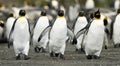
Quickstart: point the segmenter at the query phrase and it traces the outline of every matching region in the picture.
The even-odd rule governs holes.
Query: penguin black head
[[[98,11],[95,12],[94,15],[95,18],[100,18],[101,15],[100,14],[99,8]]]
[[[25,10],[20,10],[19,13],[20,16],[25,16],[26,12]]]
[[[46,11],[42,11],[41,14],[41,16],[46,16]]]
[[[13,17],[14,16],[12,12],[11,14],[10,12],[9,17]]]
[[[64,16],[64,11],[63,10],[59,10],[58,12],[58,16]]]
[[[117,12],[118,15],[120,13],[120,9],[118,9]]]
[[[84,11],[80,11],[79,14],[79,16],[84,16]]]

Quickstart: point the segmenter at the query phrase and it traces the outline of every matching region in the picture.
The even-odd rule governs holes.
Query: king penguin
[[[10,13],[9,15],[9,19],[8,17],[7,21],[5,25],[6,31],[5,31],[7,39],[8,40],[9,39],[9,35],[12,28],[13,24],[15,20],[14,15],[13,17],[13,13]]]
[[[73,28],[74,34],[76,35],[78,31],[79,31],[85,27],[88,23],[87,19],[86,19],[84,11],[80,11],[77,19],[75,23],[74,21]],[[76,46],[75,44],[76,48],[76,52],[77,51],[81,50],[82,52],[83,48],[82,45],[84,34],[81,34],[77,39],[78,42]]]
[[[46,52],[45,50],[48,42],[48,33],[43,37],[42,38],[40,42],[38,42],[38,38],[41,33],[46,27],[50,25],[48,17],[46,16],[46,12],[44,11],[41,12],[41,18],[40,16],[34,27],[33,34],[33,44],[35,47],[35,52],[41,52],[39,51]]]
[[[27,60],[31,58],[28,56],[30,44],[30,28],[29,23],[26,17],[25,18],[26,12],[25,10],[20,10],[19,12],[19,16],[15,21],[13,25],[10,33],[9,40],[13,39],[13,45],[16,57],[16,60],[20,60],[21,59],[21,55],[25,56],[24,57],[24,60]],[[10,36],[13,35],[13,37]]]
[[[119,38],[120,32],[119,28],[120,26],[120,21],[119,23],[120,19],[120,9],[118,9],[117,12],[117,14],[114,21],[112,22],[111,27],[112,27],[111,30],[111,38],[113,41],[114,46],[115,48],[119,45],[120,47],[120,36]]]
[[[92,58],[96,59],[99,59],[100,57],[100,55],[103,45],[105,33],[105,26],[107,25],[107,21],[102,19],[101,20],[101,15],[99,10],[95,12],[94,15],[95,18],[91,23],[90,27],[89,27],[85,42],[85,52],[87,59],[94,59]]]
[[[85,6],[86,9],[91,9],[95,8],[95,5],[94,0],[87,0]]]
[[[58,12],[58,16],[55,21],[53,25],[47,27],[42,33],[39,37],[38,41],[40,41],[40,39],[43,35],[44,37],[44,35],[48,30],[49,32],[49,43],[48,48],[49,46],[49,52],[51,57],[60,57],[61,59],[65,59],[64,54],[66,46],[66,41],[68,38],[69,37],[73,39],[72,45],[73,44],[77,44],[77,39],[76,39],[74,34],[71,30],[67,28],[67,22],[65,17],[64,16],[64,11],[63,10],[59,10]]]

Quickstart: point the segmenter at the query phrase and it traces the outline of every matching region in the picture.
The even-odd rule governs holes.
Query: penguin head
[[[46,11],[42,11],[41,14],[41,16],[46,16]]]
[[[94,15],[95,18],[100,18],[101,17],[99,9],[97,9],[99,10],[95,12]]]
[[[80,11],[79,14],[79,16],[84,16],[84,11]]]
[[[9,17],[13,17],[14,16],[12,12],[11,14],[10,12]]]
[[[120,13],[120,9],[118,9],[117,12],[118,15]]]
[[[63,10],[59,10],[58,12],[58,16],[64,16],[64,11]]]
[[[25,16],[26,15],[26,11],[24,10],[20,10],[19,13],[20,16]]]

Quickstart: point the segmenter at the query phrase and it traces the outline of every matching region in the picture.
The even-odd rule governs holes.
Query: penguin
[[[52,0],[51,3],[52,8],[54,9],[58,9],[59,8],[59,4],[57,0]]]
[[[115,10],[119,9],[120,4],[120,0],[115,0],[114,5]]]
[[[13,40],[13,45],[16,57],[16,61],[17,60],[23,59],[21,57],[22,54],[24,56],[24,60],[27,60],[31,58],[28,56],[30,44],[30,39],[31,35],[30,30],[30,26],[28,21],[26,17],[25,18],[26,12],[26,11],[22,9],[22,10],[19,11],[19,16],[15,21],[10,32],[9,38],[10,42],[12,38]],[[9,43],[8,44],[9,46]]]
[[[85,52],[87,59],[94,59],[92,58],[96,59],[99,59],[100,58],[100,54],[102,50],[104,40],[105,32],[105,26],[108,24],[107,21],[102,19],[101,16],[100,11],[99,10],[95,12],[94,15],[95,18],[91,23],[90,27],[89,27],[87,35],[85,39]]]
[[[49,52],[51,57],[60,57],[60,59],[65,59],[64,54],[66,45],[66,41],[68,38],[69,35],[73,40],[72,44],[76,44],[77,42],[77,40],[74,34],[71,30],[67,28],[67,22],[64,16],[64,11],[63,10],[59,10],[58,12],[58,16],[55,21],[53,25],[47,27],[42,33],[39,37],[38,41],[40,41],[42,36],[44,36],[45,33],[49,31],[49,37],[48,35],[49,39],[49,43],[48,48],[49,46]]]
[[[35,48],[35,52],[41,52],[39,51],[46,52],[45,50],[48,43],[48,34],[47,34],[43,37],[42,38],[40,42],[37,41],[39,36],[44,29],[48,26],[50,25],[50,23],[48,17],[47,18],[46,13],[47,12],[43,11],[42,10],[41,15],[36,23],[34,27],[33,34],[33,45],[35,46],[34,50]]]
[[[7,21],[5,25],[6,31],[5,31],[7,39],[8,40],[9,39],[9,35],[12,28],[13,24],[15,20],[13,13],[10,13],[9,15],[9,19],[8,17]]]
[[[120,17],[120,9],[118,9],[117,12],[117,14],[111,25],[111,36],[110,34],[112,41],[113,39],[113,44],[115,48],[118,46],[120,47],[120,43],[119,38],[120,40],[119,34],[120,36],[119,32],[120,33],[119,27],[120,27],[119,23]]]
[[[86,9],[91,9],[95,8],[95,5],[94,0],[87,0],[85,6]]]
[[[1,41],[4,37],[4,29],[5,31],[4,26],[5,24],[1,19],[0,24],[0,39]]]
[[[87,18],[86,19],[84,11],[80,11],[77,19],[75,23],[74,21],[73,28],[74,34],[76,35],[78,31],[79,31],[85,27],[88,23]],[[76,51],[80,51],[79,50],[83,51],[82,42],[84,37],[84,33],[80,35],[77,39],[78,43],[75,45],[76,49]]]

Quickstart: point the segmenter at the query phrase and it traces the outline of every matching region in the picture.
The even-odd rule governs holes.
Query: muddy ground
[[[101,57],[102,58],[98,59],[87,60],[85,54],[83,53],[79,53],[75,52],[75,47],[73,45],[67,44],[66,50],[65,53],[66,60],[62,60],[58,58],[51,58],[49,55],[48,51],[47,49],[47,53],[35,53],[33,48],[31,45],[29,55],[32,58],[29,60],[15,60],[15,55],[12,45],[10,49],[7,48],[7,43],[0,43],[0,66],[120,66],[120,48],[114,48],[113,45],[109,45],[109,48],[106,50],[103,48],[101,55]]]

